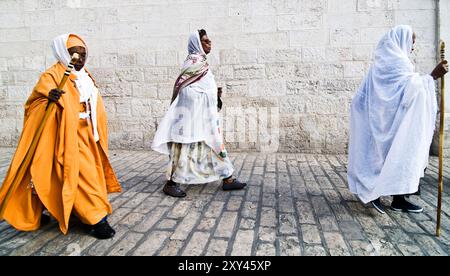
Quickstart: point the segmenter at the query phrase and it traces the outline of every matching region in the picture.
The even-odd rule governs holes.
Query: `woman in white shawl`
[[[392,210],[417,213],[422,212],[422,208],[407,201],[405,195],[417,193],[420,180],[428,163],[429,151],[435,127],[435,121],[437,110],[434,80],[443,76],[449,70],[446,62],[440,63],[430,75],[421,75],[414,72],[414,66],[410,59],[416,37],[410,26],[401,25],[393,28],[381,39],[375,51],[374,62],[359,90],[352,100],[349,151],[348,180],[350,191],[358,196],[363,203],[371,202],[378,212],[385,213],[380,201],[380,196],[394,196],[391,206]]]
[[[190,35],[188,46],[188,56],[184,63],[181,73],[175,82],[171,106],[159,126],[155,135],[152,146],[154,150],[170,156],[167,174],[168,181],[163,189],[166,194],[175,197],[185,197],[186,193],[177,184],[202,184],[223,179],[222,190],[233,190],[242,189],[247,185],[232,178],[234,169],[225,149],[219,123],[218,110],[217,87],[214,77],[208,65],[207,56],[211,50],[211,42],[204,29]]]

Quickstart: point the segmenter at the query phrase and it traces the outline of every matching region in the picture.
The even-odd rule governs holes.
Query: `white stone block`
[[[234,81],[230,81],[226,82],[223,93],[223,99],[230,97],[237,98],[235,97],[240,97],[244,96],[248,94],[250,90],[250,82],[246,80],[242,81],[238,81],[232,80]]]
[[[302,59],[302,52],[301,48],[297,48],[299,49],[262,49],[258,50],[258,62],[261,63],[296,63],[301,61]]]
[[[358,0],[357,5],[357,10],[360,11],[366,11],[381,10],[385,10],[388,8],[388,4],[389,0]]]
[[[8,63],[6,58],[0,58],[0,71],[6,71],[8,67]]]
[[[223,64],[239,64],[240,62],[240,55],[239,50],[233,49],[229,49],[231,50],[221,50],[220,53],[220,63]]]
[[[221,34],[236,33],[242,32],[243,28],[243,17],[209,17],[205,19],[200,19],[196,18],[189,20],[191,26],[195,26],[193,30],[198,30],[200,27],[206,30],[208,33],[213,34],[217,33]]]
[[[0,87],[2,86],[15,85],[14,74],[13,72],[5,71],[4,72],[0,72]]]
[[[38,1],[38,9],[43,10],[47,10],[52,9],[59,8],[63,7],[63,1],[53,0],[41,0],[43,1]]]
[[[43,56],[25,56],[23,62],[23,69],[30,70],[36,70],[41,71],[41,72],[45,70],[45,57]]]
[[[118,10],[118,21],[123,22],[142,22],[148,15],[144,12],[149,11],[140,6],[126,6],[119,9]]]
[[[30,37],[30,30],[27,28],[9,28],[7,29],[0,29],[0,34],[1,42],[22,42],[29,41]]]
[[[158,82],[165,81],[168,79],[168,75],[167,68],[163,67],[151,67],[144,69],[145,79],[146,82]]]
[[[98,10],[98,17],[99,22],[104,23],[115,23],[119,21],[118,16],[118,12],[119,8],[115,7],[105,7]]]
[[[8,59],[8,69],[12,71],[15,70],[23,70],[24,66],[24,58],[22,57],[12,57]]]
[[[0,11],[5,12],[16,12],[21,11],[23,3],[21,2],[23,1],[13,0],[4,0],[0,1]]]
[[[278,17],[278,30],[284,30],[288,31],[292,30],[315,29],[321,28],[323,25],[323,13],[317,12],[312,13],[304,13],[293,15],[282,15]]]
[[[118,81],[135,82],[143,82],[144,80],[144,70],[139,68],[127,68],[125,69],[118,69],[117,68],[116,73],[118,80]]]
[[[413,29],[418,28],[426,28],[430,30],[435,29],[436,14],[436,10],[400,10],[395,12],[395,24],[402,24],[411,25]]]
[[[38,12],[26,12],[24,16],[25,17],[24,22],[25,26],[31,27],[34,26],[34,27],[39,26],[50,26],[54,24],[55,24],[55,12],[53,11],[40,11]]]
[[[107,83],[114,83],[117,81],[117,77],[114,69],[108,68],[94,68],[91,72],[98,83],[106,84]]]
[[[302,61],[305,62],[322,62],[327,61],[325,48],[323,47],[304,47],[302,50]]]
[[[319,92],[319,86],[320,82],[315,80],[296,80],[292,81],[288,81],[287,84],[287,94],[290,95],[303,95],[306,93],[315,93]]]
[[[172,66],[178,64],[178,60],[177,53],[176,51],[158,51],[156,54],[156,64],[159,66]]]
[[[141,118],[151,117],[151,108],[153,100],[149,99],[141,98],[134,98],[131,100],[132,110],[132,116],[137,119],[143,117]]]
[[[377,44],[387,32],[390,28],[385,27],[387,28],[363,28],[360,30],[361,42],[361,43],[366,44]]]
[[[360,13],[355,17],[355,25],[361,27],[390,27],[395,25],[395,20],[397,19],[396,14],[394,11],[375,11]]]
[[[301,12],[302,8],[302,0],[272,0],[272,5],[274,5],[276,9],[276,13],[279,15],[290,14],[297,14]]]
[[[256,16],[271,15],[276,14],[276,6],[274,5],[273,4],[271,0],[260,0],[256,1],[253,0],[249,1],[240,1],[240,3],[233,5],[232,6],[230,10],[230,14],[237,15],[243,15],[247,16],[249,15]]]
[[[352,60],[353,56],[353,52],[352,54],[353,49],[350,47],[327,47],[325,51],[326,55],[326,60],[331,62],[342,61],[347,61]]]
[[[282,80],[265,80],[263,81],[252,81],[251,83],[250,90],[255,92],[251,93],[252,94],[257,97],[282,97],[286,95],[286,81]]]
[[[288,33],[279,32],[275,33],[271,33],[251,34],[240,34],[235,36],[234,44],[235,48],[240,49],[245,49],[276,48],[284,48],[288,47],[289,40]]]
[[[249,33],[257,33],[276,32],[277,30],[277,17],[273,16],[259,16],[255,17],[245,17],[243,20],[243,31]]]
[[[6,99],[13,101],[22,102],[24,103],[25,101],[31,93],[32,89],[32,87],[30,86],[7,86]],[[34,81],[37,82],[37,80]]]
[[[173,91],[174,83],[170,82],[166,83],[162,83],[158,84],[157,91],[157,98],[160,100],[171,100],[173,95]]]
[[[222,66],[217,66],[211,69],[216,78],[216,82],[218,80],[230,80],[234,79],[234,69],[232,65],[220,65]]]
[[[424,58],[432,60],[433,59],[436,57],[436,46],[433,44],[431,44],[425,43],[419,40],[420,41],[417,41],[414,47],[414,51],[413,54],[421,58]]]
[[[376,45],[355,45],[353,48],[353,60],[358,61],[370,61],[372,58],[374,49]]]
[[[157,93],[158,89],[156,84],[154,84],[145,82],[143,83],[133,83],[132,88],[133,93],[133,97],[143,98],[156,99],[157,97]]]
[[[233,49],[229,50],[221,50],[220,53],[220,63],[225,65],[226,64],[240,64],[253,63],[257,63],[257,52],[258,51],[249,49],[250,50],[244,50]]]
[[[119,23],[117,24],[104,24],[102,27],[102,32],[101,34],[102,38],[111,39],[117,39],[136,38],[140,36],[143,32],[142,30],[143,26],[142,24],[134,23]]]
[[[131,117],[131,101],[130,101],[127,99],[117,99],[115,102],[116,110],[116,114],[122,117]]]
[[[38,80],[41,74],[39,71],[34,71],[29,70],[27,71],[14,71],[14,83],[18,85],[32,85],[36,83],[36,80]]]
[[[14,133],[14,132],[18,131],[17,126],[17,124],[16,119],[4,118],[6,119],[0,119],[0,125],[2,129],[2,132],[10,133]]]
[[[345,46],[349,45],[358,44],[361,40],[360,36],[360,32],[358,29],[354,28],[348,29],[344,28],[340,28],[336,29],[332,28],[330,31],[330,44],[334,46]]]
[[[132,94],[132,84],[127,82],[123,82],[117,81],[117,82],[106,84],[102,84],[100,87],[100,92],[102,96],[108,97],[121,98],[130,97]]]
[[[357,8],[356,0],[328,0],[328,13],[333,14],[351,13],[355,13]]]
[[[327,30],[320,29],[322,30],[314,30],[294,31],[290,32],[289,36],[290,40],[290,46],[306,46],[310,47],[319,46],[324,46],[328,43],[329,39],[328,32]]]
[[[297,66],[293,64],[267,64],[266,67],[266,77],[269,79],[283,79],[287,80],[292,79],[297,77]]]
[[[100,57],[100,66],[104,68],[113,68],[117,67],[118,63],[118,58],[117,54],[105,54]]]
[[[153,102],[152,109],[152,116],[155,117],[160,117],[164,116],[170,105],[170,100],[157,100]]]
[[[142,66],[152,66],[156,64],[156,53],[154,52],[142,49],[138,50],[137,48],[136,59],[137,57],[137,65]]]
[[[430,0],[397,0],[392,2],[394,2],[393,8],[395,9],[404,10],[434,10],[436,7],[436,1]]]
[[[257,63],[257,50],[255,49],[245,49],[239,51],[240,63],[242,64],[253,63]]]
[[[328,8],[328,0],[303,0],[302,3],[302,11],[313,12],[322,12],[327,10]]]
[[[1,13],[0,18],[0,24],[1,28],[18,28],[25,27],[25,20],[24,15],[23,13],[19,13],[13,12],[14,13]]]
[[[135,66],[137,63],[137,59],[135,55],[136,54],[122,54],[118,56],[118,66],[121,67],[128,67]]]
[[[41,1],[37,0],[24,0],[23,3],[23,7],[24,11],[34,11],[38,9],[38,3]]]
[[[344,62],[344,77],[349,78],[353,78],[362,77],[365,75],[365,71],[366,67],[365,63],[356,61],[354,62]]]
[[[181,68],[178,66],[175,66],[171,67],[167,67],[168,76],[168,80],[170,81],[174,81],[179,76],[181,72]]]
[[[280,112],[286,114],[294,114],[305,113],[306,107],[305,99],[303,98],[299,98],[296,96],[286,96],[281,99],[281,103]]]
[[[316,79],[340,79],[344,77],[344,67],[341,62],[336,62],[338,63],[328,63],[318,64],[317,66],[318,70],[317,72],[313,71],[314,73],[313,78]]]

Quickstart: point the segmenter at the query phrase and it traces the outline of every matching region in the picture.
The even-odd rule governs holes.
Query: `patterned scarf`
[[[178,95],[179,91],[183,88],[187,86],[200,80],[204,76],[206,75],[209,69],[209,64],[208,64],[206,55],[202,54],[190,54],[185,61],[181,72],[175,83],[171,103],[175,100]]]

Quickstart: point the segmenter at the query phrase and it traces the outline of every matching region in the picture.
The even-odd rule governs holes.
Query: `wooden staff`
[[[24,159],[20,165],[16,175],[15,175],[12,183],[6,195],[0,208],[0,218],[3,217],[5,211],[8,203],[10,199],[23,179],[30,165],[37,147],[40,138],[43,130],[47,121],[51,114],[55,106],[55,102],[50,102],[47,107],[44,117],[39,126],[34,136],[31,144],[29,150],[28,150]],[[68,66],[68,68],[65,72],[63,77],[57,88],[62,91],[70,74],[74,67],[74,64],[78,61],[79,57],[78,53],[74,53]]]
[[[440,114],[440,118],[439,141],[439,165],[438,188],[438,196],[437,213],[437,217],[436,236],[438,237],[440,236],[441,218],[442,201],[443,185],[443,155],[444,133],[445,106],[445,78],[444,75],[441,79],[441,93]],[[444,41],[440,41],[440,56],[441,62],[445,60],[445,45]]]

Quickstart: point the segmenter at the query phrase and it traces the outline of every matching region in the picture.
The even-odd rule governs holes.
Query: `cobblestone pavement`
[[[241,191],[225,192],[220,189],[220,182],[187,187],[188,196],[183,199],[176,199],[165,196],[161,190],[164,183],[164,172],[167,158],[153,152],[113,151],[111,155],[112,162],[123,185],[124,193],[111,195],[114,212],[110,219],[117,232],[113,240],[99,241],[85,235],[80,224],[75,222],[66,237],[60,233],[55,221],[36,232],[25,233],[17,231],[4,222],[0,222],[0,255],[254,255],[450,255],[450,197],[448,192],[450,165],[446,164],[446,188],[443,206],[443,222],[442,237],[434,237],[437,187],[437,159],[432,157],[428,171],[422,182],[422,195],[413,197],[414,201],[422,205],[425,210],[422,214],[399,213],[388,210],[386,215],[378,214],[374,209],[364,206],[348,191],[346,181],[346,156],[336,155],[236,153],[232,156],[239,178],[249,183],[248,189]],[[3,179],[13,153],[13,149],[0,149],[0,178]],[[390,199],[386,198],[382,201],[388,206]]]

